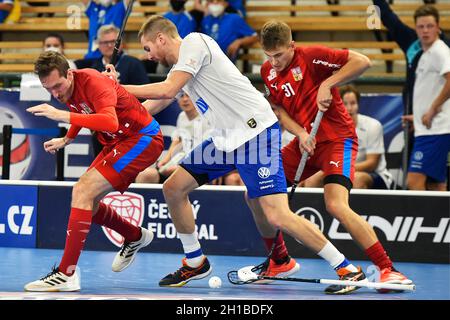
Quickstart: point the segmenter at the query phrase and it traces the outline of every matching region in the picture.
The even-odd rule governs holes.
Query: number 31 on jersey
[[[286,97],[290,97],[295,95],[295,93],[290,83],[288,82],[284,84],[280,87],[284,90],[285,94]]]

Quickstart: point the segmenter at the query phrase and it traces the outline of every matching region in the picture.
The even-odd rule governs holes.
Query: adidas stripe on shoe
[[[79,273],[78,272],[78,267],[75,272],[72,276],[68,276],[61,272],[57,269],[59,268],[53,267],[51,272],[44,277],[38,280],[29,283],[24,286],[24,291],[39,292],[68,292],[77,291],[81,290]]]
[[[141,227],[141,232],[142,234],[141,239],[133,242],[125,242],[122,246],[120,250],[116,255],[112,264],[112,271],[117,272],[123,271],[125,269],[134,261],[137,252],[142,248],[148,245],[152,242],[154,236],[152,231],[146,229]]]

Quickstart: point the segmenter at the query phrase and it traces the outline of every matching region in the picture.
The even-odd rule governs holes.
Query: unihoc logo
[[[383,233],[387,241],[394,242],[416,242],[420,234],[428,234],[433,235],[432,239],[432,243],[450,243],[450,228],[447,227],[450,225],[450,218],[440,218],[438,222],[430,226],[429,223],[425,223],[425,217],[397,216],[391,222],[383,217],[373,215],[369,216],[361,215],[372,227],[376,228]],[[340,227],[340,222],[334,218],[328,232],[328,236],[330,239],[341,240],[352,240],[351,235],[345,231],[339,231]]]
[[[111,206],[119,214],[126,220],[136,226],[141,226],[143,222],[144,216],[144,200],[143,196],[135,193],[127,192],[123,194],[119,192],[112,192],[103,198],[102,202],[105,204]],[[103,231],[107,237],[112,243],[118,247],[121,247],[124,241],[124,239],[121,235],[114,231],[108,228],[102,226]]]
[[[294,212],[298,215],[308,220],[318,227],[321,232],[323,232],[325,226],[324,223],[323,219],[319,211],[314,208],[310,207],[304,207]],[[303,242],[298,239],[294,239],[299,243],[303,245]]]
[[[297,215],[301,216],[310,221],[314,224],[319,228],[321,232],[323,232],[325,227],[323,218],[319,211],[314,208],[310,207],[303,207],[295,212]]]
[[[269,177],[270,175],[270,169],[266,167],[260,167],[258,170],[258,176],[263,179],[265,179]]]

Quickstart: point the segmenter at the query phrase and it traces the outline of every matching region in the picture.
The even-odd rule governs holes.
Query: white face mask
[[[220,4],[209,4],[208,6],[208,10],[210,14],[214,17],[218,17],[219,16],[223,13],[225,9],[224,5]]]
[[[112,3],[112,0],[99,0],[99,2],[98,0],[99,4],[105,7],[109,7]]]
[[[43,50],[47,52],[47,51],[51,51],[55,52],[62,53],[61,51],[62,51],[61,47],[49,46],[51,47],[47,47]]]

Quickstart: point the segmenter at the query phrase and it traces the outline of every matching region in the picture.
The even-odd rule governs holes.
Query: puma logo
[[[339,162],[341,161],[333,162],[335,161],[330,161],[329,164],[334,165],[337,167],[339,167]]]
[[[117,155],[121,153],[116,151],[118,150],[114,149],[113,150],[114,153],[113,158]]]

